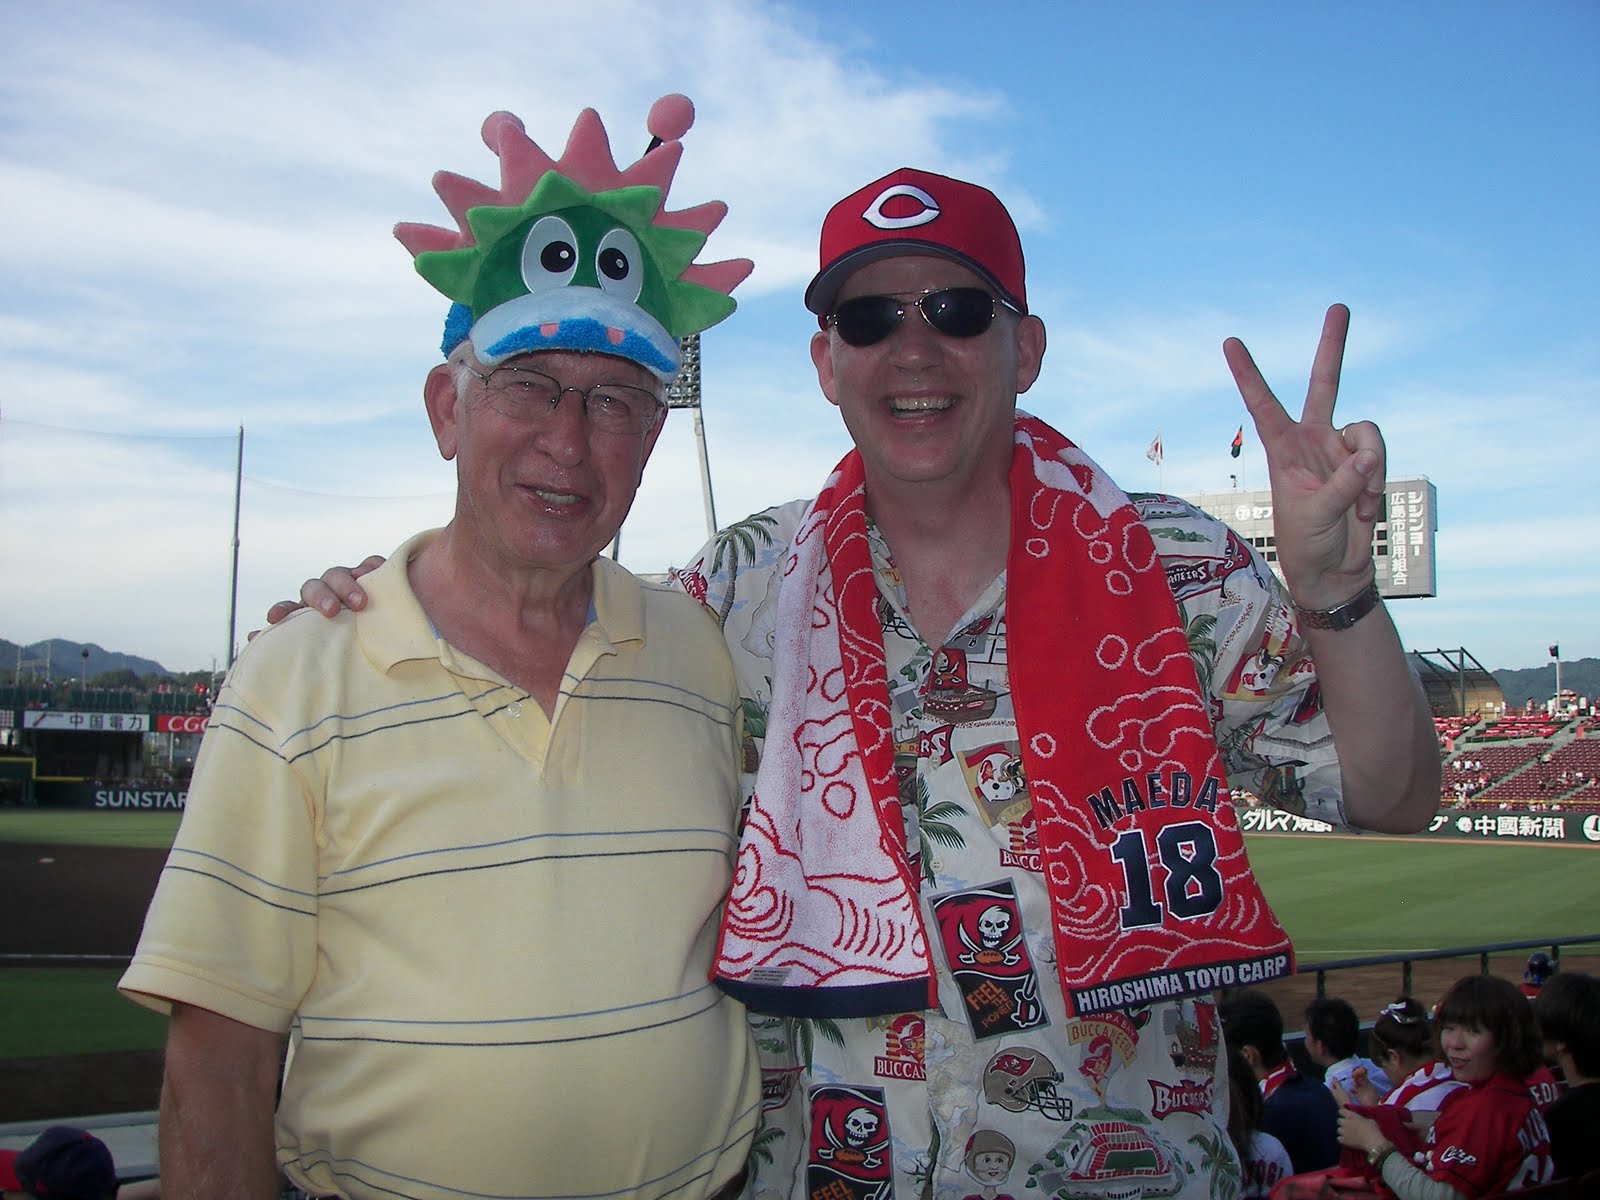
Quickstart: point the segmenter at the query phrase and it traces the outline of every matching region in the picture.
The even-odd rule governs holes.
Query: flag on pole
[[[1558,644],[1553,644],[1549,646],[1549,658],[1559,660],[1560,654]]]
[[[1234,458],[1240,457],[1243,444],[1243,430],[1241,424],[1231,444],[1230,455]]]
[[[1160,466],[1163,460],[1163,450],[1161,436],[1158,434],[1152,442],[1147,450],[1147,458],[1155,464]]]

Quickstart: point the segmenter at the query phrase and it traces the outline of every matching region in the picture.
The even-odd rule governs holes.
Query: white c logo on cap
[[[922,189],[909,184],[897,184],[883,191],[867,208],[862,215],[867,222],[880,229],[889,230],[912,228],[932,222],[940,215],[940,208],[932,196]],[[898,197],[907,197],[915,200],[924,206],[922,210],[912,215],[903,217],[889,217],[882,212],[883,207],[888,201]]]

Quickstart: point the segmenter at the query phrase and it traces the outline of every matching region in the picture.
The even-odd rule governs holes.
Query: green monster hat
[[[653,104],[646,126],[654,139],[644,155],[626,170],[617,169],[602,122],[592,108],[580,113],[560,160],[553,160],[526,136],[522,121],[508,112],[495,112],[483,123],[482,138],[500,160],[501,181],[498,189],[443,170],[433,177],[434,188],[457,223],[457,230],[410,223],[396,225],[395,236],[414,256],[417,273],[454,302],[445,324],[444,354],[468,338],[478,359],[490,368],[516,355],[547,349],[610,354],[637,362],[666,382],[680,367],[679,339],[711,327],[735,311],[729,292],[751,272],[752,262],[742,259],[697,265],[692,261],[727,212],[720,201],[668,213],[663,205],[682,152],[681,138],[694,122],[693,104],[684,96],[668,95]]]

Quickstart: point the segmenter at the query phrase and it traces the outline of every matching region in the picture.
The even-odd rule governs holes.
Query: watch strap
[[[1381,599],[1375,579],[1353,597],[1328,609],[1309,609],[1295,604],[1295,610],[1304,626],[1312,628],[1338,631],[1349,628],[1375,608]]]

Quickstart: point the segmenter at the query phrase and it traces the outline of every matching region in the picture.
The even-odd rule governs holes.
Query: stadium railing
[[[0,685],[0,710],[54,709],[63,711],[189,714],[205,712],[209,706],[209,696],[189,689],[166,691],[145,691],[141,689],[84,687],[74,684],[49,687],[30,685]]]
[[[1402,955],[1383,955],[1298,965],[1296,975],[1316,975],[1316,992],[1319,997],[1327,996],[1327,975],[1342,970],[1397,965],[1401,968],[1402,986],[1399,995],[1413,995],[1413,968],[1417,962],[1477,957],[1480,973],[1491,974],[1490,960],[1493,955],[1521,951],[1546,950],[1559,970],[1561,947],[1600,944],[1600,933],[1557,939],[1536,939],[1411,953]]]

